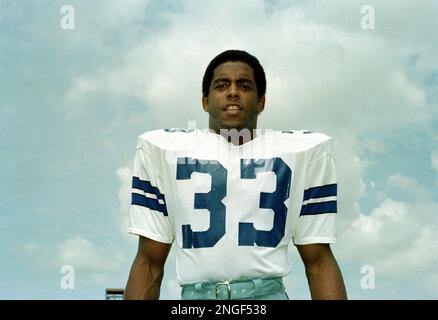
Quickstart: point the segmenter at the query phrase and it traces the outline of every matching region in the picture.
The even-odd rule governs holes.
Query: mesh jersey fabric
[[[314,243],[334,243],[336,238],[337,186],[335,164],[332,152],[332,139],[325,134],[302,131],[269,131],[240,146],[229,143],[220,135],[208,131],[196,130],[163,129],[143,133],[138,139],[133,171],[132,197],[129,232],[176,246],[177,279],[180,285],[204,281],[212,281],[280,277],[290,273],[290,264],[287,249],[290,244],[302,245]]]

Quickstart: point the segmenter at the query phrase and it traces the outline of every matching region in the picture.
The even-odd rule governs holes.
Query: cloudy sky
[[[137,246],[137,237],[125,233],[129,207],[131,170],[137,136],[145,131],[163,127],[187,127],[194,120],[198,128],[205,128],[208,118],[201,108],[201,78],[208,63],[217,53],[230,48],[244,49],[258,57],[266,71],[268,83],[266,108],[259,121],[259,128],[288,129],[308,129],[327,133],[335,139],[339,184],[339,216],[338,243],[332,246],[343,273],[349,296],[353,299],[438,299],[438,41],[436,41],[438,5],[434,0],[340,1],[317,0],[303,1],[270,0],[220,1],[71,0],[67,1],[0,0],[0,299],[103,299],[106,287],[124,287]],[[309,295],[303,267],[295,248],[291,248],[292,273],[285,279],[289,295],[296,299],[308,299]],[[172,252],[168,261],[162,289],[162,299],[179,298]],[[75,277],[67,286],[66,275]]]

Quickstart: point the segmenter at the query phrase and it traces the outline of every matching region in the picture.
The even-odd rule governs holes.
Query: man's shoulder
[[[278,134],[284,137],[301,139],[314,140],[319,140],[324,141],[332,138],[327,134],[315,131],[309,130],[299,129],[301,130],[290,130],[274,131]]]
[[[170,149],[192,138],[193,134],[195,134],[195,130],[190,129],[178,128],[167,128],[163,129],[159,129],[147,131],[138,136],[137,147],[146,146],[152,146],[156,147],[160,149]]]
[[[324,133],[307,130],[285,130],[281,131],[275,131],[273,132],[276,142],[284,146],[289,146],[294,149],[305,150],[312,149],[316,147],[323,147],[331,145],[333,139],[328,135]]]

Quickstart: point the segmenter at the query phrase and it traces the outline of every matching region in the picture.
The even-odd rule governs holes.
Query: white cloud
[[[366,149],[373,153],[380,154],[386,154],[387,152],[388,146],[384,143],[386,142],[377,139],[365,138],[363,141],[365,145]]]
[[[427,203],[432,201],[432,195],[430,191],[426,188],[421,185],[415,178],[403,176],[399,174],[389,176],[387,183],[390,187],[397,188],[405,192],[416,199],[416,201],[422,202],[422,203],[426,202]]]
[[[198,2],[186,2],[184,13],[170,15],[172,23],[165,29],[128,50],[117,62],[103,64],[89,74],[76,79],[66,96],[67,100],[76,99],[80,101],[87,98],[90,93],[130,95],[143,100],[157,126],[168,127],[185,126],[188,120],[195,119],[200,127],[206,126],[206,117],[200,107],[200,88],[203,72],[210,59],[220,51],[232,47],[244,48],[259,57],[267,72],[268,77],[267,108],[260,118],[262,126],[280,128],[306,128],[326,131],[338,140],[337,161],[340,181],[341,207],[346,212],[354,211],[355,202],[365,191],[361,176],[368,163],[362,155],[364,147],[357,135],[401,128],[410,125],[417,125],[426,121],[427,117],[423,91],[418,85],[409,81],[400,62],[396,57],[393,46],[374,34],[343,30],[331,25],[312,21],[305,9],[293,7],[267,14],[262,2],[234,3],[231,7],[226,3]],[[382,143],[368,141],[367,146],[382,153]],[[209,38],[213,33],[216,40],[212,43]],[[78,103],[68,103],[74,107]]]
[[[378,273],[394,279],[392,285],[404,279],[413,269],[421,289],[429,276],[427,284],[432,292],[437,292],[436,217],[437,206],[429,190],[417,179],[400,175],[390,175],[386,185],[388,189],[408,193],[416,200],[415,204],[393,200],[385,194],[381,203],[368,215],[363,215],[358,201],[367,191],[363,175],[371,160],[368,152],[383,154],[387,153],[386,134],[412,128],[426,127],[438,108],[433,108],[427,95],[428,76],[438,71],[438,44],[434,30],[438,30],[437,5],[435,0],[425,0],[417,5],[408,0],[392,1],[366,1],[376,7],[376,31],[360,30],[360,9],[364,2],[357,0],[336,4],[331,1],[260,1],[187,1],[175,4],[138,0],[122,1],[76,2],[77,28],[69,34],[48,28],[46,18],[30,19],[24,30],[50,35],[43,38],[63,47],[88,53],[91,44],[90,58],[101,57],[101,62],[84,74],[77,74],[65,94],[63,102],[69,114],[82,113],[87,116],[90,108],[107,108],[105,104],[94,103],[95,97],[123,102],[116,103],[121,115],[129,106],[123,98],[130,97],[143,101],[149,112],[147,121],[161,127],[185,126],[188,120],[197,120],[199,128],[207,125],[207,117],[200,107],[201,79],[206,65],[218,52],[232,47],[245,49],[259,57],[268,75],[267,109],[260,119],[261,126],[275,128],[305,128],[327,132],[335,138],[339,186],[339,241],[335,248],[342,259],[349,262],[374,264]],[[81,236],[74,236],[53,247],[29,242],[23,250],[41,266],[59,269],[61,264],[71,264],[88,275],[91,281],[102,284],[126,262],[120,250],[97,244]],[[118,168],[116,172],[120,185],[118,194],[120,205],[114,212],[114,224],[133,244],[136,238],[127,234],[130,193],[131,170],[129,165]],[[176,294],[173,265],[175,256],[170,256],[168,264],[169,280],[164,286],[173,298]],[[77,67],[78,61],[61,59],[63,65],[54,65],[54,71]],[[431,153],[432,168],[438,173],[438,151]],[[10,108],[0,108],[0,114],[8,116],[15,112]],[[288,280],[291,285],[299,285],[294,276]],[[47,59],[59,60],[59,56],[51,56],[49,50]],[[109,132],[118,125],[106,123]],[[124,118],[133,123],[129,117],[115,117],[118,123]]]
[[[376,4],[376,31],[366,32],[360,29],[360,8],[363,3],[356,1],[349,5],[335,5],[331,2],[308,2],[298,5],[287,5],[283,3],[268,11],[262,1],[223,2],[189,1],[180,13],[166,13],[170,23],[166,28],[129,48],[117,61],[105,62],[88,74],[77,77],[66,95],[67,104],[75,106],[71,101],[82,103],[92,94],[127,95],[143,100],[155,125],[165,127],[185,126],[188,120],[197,120],[199,128],[208,124],[200,103],[202,75],[207,64],[220,51],[230,48],[241,48],[255,54],[264,66],[268,76],[267,107],[260,119],[261,126],[271,128],[304,128],[327,132],[336,139],[336,155],[339,181],[340,215],[339,242],[335,249],[343,260],[375,265],[378,272],[401,277],[411,270],[427,270],[434,275],[432,267],[420,267],[417,262],[426,259],[432,266],[437,256],[433,253],[426,257],[426,239],[435,244],[431,236],[437,230],[429,221],[435,221],[436,204],[432,202],[430,192],[415,179],[398,175],[389,176],[387,188],[395,188],[411,194],[417,201],[415,205],[386,198],[368,215],[362,214],[358,201],[367,191],[362,175],[370,162],[366,152],[385,154],[388,150],[383,138],[389,133],[410,128],[420,128],[430,121],[433,109],[428,103],[426,89],[412,78],[405,58],[416,55],[421,71],[437,67],[434,57],[437,50],[435,45],[427,46],[428,50],[416,49],[409,41],[421,44],[434,39],[431,31],[415,35],[414,25],[405,24],[400,28],[400,17],[406,14],[417,22],[417,13],[424,13],[433,6],[431,1],[421,8],[403,3],[394,16],[390,4]],[[126,218],[129,169],[121,168],[116,172],[121,182],[119,194],[121,216]],[[428,18],[421,21],[421,30],[434,30],[435,20]],[[434,153],[431,158],[434,169],[438,171],[438,157]],[[169,291],[175,283],[169,280]],[[397,266],[397,261],[402,261],[403,267]]]
[[[433,201],[432,192],[426,188],[414,178],[396,174],[388,177],[386,185],[387,191],[394,190],[410,196],[413,202],[397,201],[387,197],[368,215],[363,215],[358,204],[352,206],[352,211],[347,219],[341,216],[343,221],[338,230],[338,243],[335,247],[336,257],[346,271],[346,279],[349,289],[353,294],[353,298],[367,297],[387,299],[393,297],[414,297],[407,293],[399,292],[399,286],[409,286],[423,289],[420,295],[433,297],[438,290],[437,283],[429,280],[438,278],[438,253],[435,249],[438,245],[437,229],[438,221],[436,214],[438,207],[438,203]],[[359,275],[360,267],[364,265],[370,265],[376,270],[376,289],[373,296],[360,289],[360,281],[354,281]]]
[[[260,119],[260,126],[274,128],[304,128],[323,131],[333,136],[338,141],[337,160],[344,212],[351,212],[357,200],[365,191],[362,173],[368,163],[362,154],[367,149],[380,153],[384,152],[384,144],[379,142],[387,131],[393,131],[410,126],[415,127],[428,121],[425,93],[419,85],[410,81],[392,43],[387,42],[380,35],[365,33],[358,29],[344,30],[333,24],[314,21],[312,7],[294,6],[268,13],[262,1],[221,3],[192,1],[186,3],[183,12],[169,14],[171,23],[155,36],[150,36],[129,49],[120,59],[101,65],[89,74],[76,78],[66,96],[69,106],[76,106],[81,103],[70,103],[86,100],[90,94],[130,95],[143,100],[149,111],[149,119],[155,126],[168,127],[186,126],[188,120],[196,120],[199,128],[207,125],[207,117],[200,107],[201,81],[206,64],[219,52],[230,47],[242,48],[257,55],[266,69],[268,78],[267,107]],[[371,136],[364,145],[359,137],[364,135]],[[214,42],[210,41],[209,35],[214,35]]]
[[[82,2],[77,2],[72,4],[75,10],[76,26],[75,30],[69,34],[68,41],[65,41],[65,35],[63,33],[65,45],[80,45],[84,43],[94,42],[93,45],[99,46],[108,50],[112,50],[115,43],[119,43],[128,44],[140,36],[143,30],[141,22],[150,5],[150,1],[144,0],[127,0],[122,2],[115,0],[103,0],[105,1]],[[59,9],[66,3],[60,3]]]
[[[28,243],[23,246],[23,252],[31,256],[35,256],[35,257],[41,254],[41,248],[38,244],[34,243]]]
[[[191,1],[186,3],[182,14],[170,14],[171,24],[156,35],[148,37],[131,48],[118,60],[104,63],[89,74],[76,78],[66,96],[69,106],[77,106],[72,101],[80,101],[93,93],[99,93],[134,96],[143,100],[150,110],[152,116],[162,125],[186,124],[186,120],[194,119],[206,124],[200,105],[200,87],[202,75],[207,64],[218,52],[231,47],[244,48],[259,57],[267,72],[268,78],[267,110],[261,118],[262,124],[269,127],[297,128],[314,128],[338,134],[343,130],[358,133],[381,130],[395,130],[404,126],[423,124],[428,118],[424,89],[409,79],[395,48],[399,45],[384,40],[383,34],[362,32],[358,29],[344,30],[333,24],[313,21],[313,5],[288,8],[268,14],[262,1],[238,2],[205,2]],[[181,122],[181,113],[172,111],[184,109],[185,117]],[[209,41],[209,35],[214,35],[214,42]]]
[[[393,272],[407,274],[411,273],[420,274],[426,274],[429,276],[438,276],[438,254],[435,252],[438,245],[438,240],[437,236],[438,232],[436,225],[420,225],[417,229],[413,238],[406,238],[407,248],[394,252],[393,259],[383,259],[377,264],[377,268],[379,271],[389,275]]]
[[[128,233],[129,221],[129,214],[131,199],[131,192],[132,170],[132,164],[131,166],[121,167],[116,170],[116,174],[120,182],[119,193],[118,191],[119,203],[119,209],[115,221],[116,227],[120,232],[121,235],[127,240],[133,242],[137,242],[137,238],[132,235]]]
[[[62,266],[67,265],[73,266],[75,272],[80,272],[84,275],[83,282],[90,282],[98,285],[102,285],[111,281],[111,277],[124,269],[126,260],[125,254],[119,248],[112,248],[105,246],[98,246],[90,241],[81,236],[77,235],[66,240],[54,248],[34,243],[28,243],[23,246],[23,252],[28,255],[39,269],[46,270],[55,270],[58,277]]]
[[[78,235],[69,239],[68,239],[58,246],[53,261],[53,266],[61,266],[67,264],[74,266],[76,269],[84,271],[101,273],[118,271],[124,258],[120,252],[114,251],[109,248],[101,249],[88,240]]]
[[[302,126],[326,131],[336,136],[345,131],[351,134],[361,134],[392,131],[407,125],[416,126],[428,120],[423,90],[416,84],[409,81],[401,65],[394,56],[392,48],[379,38],[338,30],[329,26],[314,28],[310,22],[296,21],[289,28],[293,30],[300,26],[300,33],[294,33],[285,39],[296,52],[295,56],[289,57],[285,55],[275,60],[292,60],[274,75],[277,79],[271,88],[265,117],[268,125],[293,126]],[[277,111],[269,113],[270,108]],[[286,33],[279,38],[286,38]]]
[[[413,205],[403,202],[386,199],[367,216],[359,214],[347,228],[339,231],[339,243],[349,244],[336,247],[339,259],[345,265],[367,264],[373,266],[376,271],[376,276],[380,282],[379,287],[390,287],[394,294],[398,284],[404,284],[407,278],[417,287],[422,287],[427,284],[429,278],[438,276],[438,253],[435,249],[438,245],[437,230],[438,221],[436,214],[438,205],[432,202]],[[432,287],[428,294],[438,291],[438,287]]]
[[[438,151],[433,151],[431,155],[431,160],[433,169],[438,172]]]

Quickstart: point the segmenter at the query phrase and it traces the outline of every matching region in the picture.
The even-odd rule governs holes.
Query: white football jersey
[[[287,249],[291,242],[297,245],[335,242],[337,202],[337,185],[331,138],[323,134],[303,131],[268,131],[239,146],[229,143],[221,136],[206,130],[169,129],[149,131],[139,136],[133,172],[132,195],[129,232],[162,242],[176,245],[177,273],[179,285],[203,281],[217,281],[258,278],[280,277],[290,273],[290,264]]]

